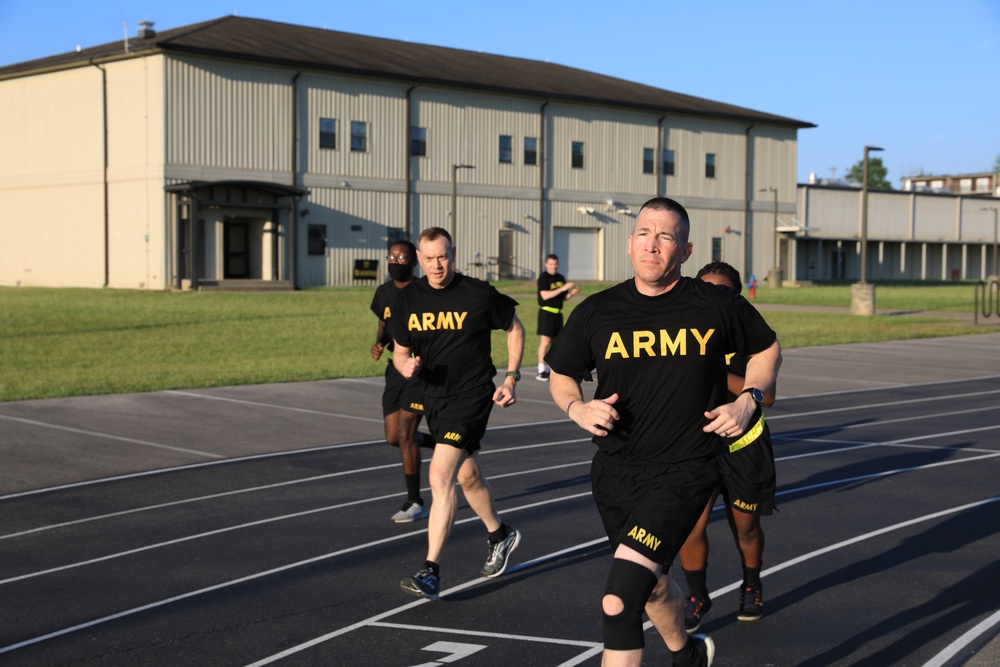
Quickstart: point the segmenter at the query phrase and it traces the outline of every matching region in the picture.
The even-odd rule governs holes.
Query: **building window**
[[[508,135],[499,135],[499,163],[508,163],[508,164],[512,162],[512,137]]]
[[[524,165],[537,165],[537,139],[534,137],[525,137],[524,142]]]
[[[337,149],[336,132],[336,119],[320,118],[319,125],[319,147],[322,149]]]
[[[671,176],[675,174],[675,158],[673,150],[663,149],[663,174]]]
[[[426,128],[411,126],[410,131],[410,152],[411,156],[426,156]]]
[[[327,242],[327,228],[325,225],[311,224],[308,227],[308,255],[313,256],[322,256],[326,254]]]
[[[584,168],[584,142],[573,141],[572,146],[571,167],[575,169],[580,169]]]
[[[650,148],[643,148],[643,162],[642,169],[644,174],[653,174],[655,162],[654,149]]]
[[[986,192],[990,190],[990,177],[979,177],[976,179],[975,192]]]
[[[705,170],[705,178],[715,178],[716,158],[716,154],[712,153],[706,153]]]
[[[712,262],[718,262],[722,260],[722,237],[712,237],[711,242],[711,254]]]
[[[367,152],[367,123],[359,121],[351,121],[351,151],[358,152]]]

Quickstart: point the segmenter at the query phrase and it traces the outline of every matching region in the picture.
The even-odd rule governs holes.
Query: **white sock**
[[[546,364],[544,363],[539,363],[537,367],[537,373],[541,373],[545,372],[546,368]]]

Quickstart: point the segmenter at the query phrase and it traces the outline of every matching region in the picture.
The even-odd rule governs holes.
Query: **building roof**
[[[151,53],[192,54],[284,65],[292,67],[393,79],[416,83],[434,84],[545,98],[748,121],[800,128],[816,127],[811,123],[691,96],[553,63],[399,41],[236,16],[230,16],[163,31],[145,38],[132,38],[123,40],[0,68],[0,79],[29,75],[48,70],[80,66],[109,59],[145,56]]]

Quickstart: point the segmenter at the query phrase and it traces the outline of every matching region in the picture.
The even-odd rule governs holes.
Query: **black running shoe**
[[[755,585],[741,587],[741,599],[740,610],[737,618],[741,621],[754,621],[759,619],[762,615],[763,600],[762,599],[762,588],[760,584]]]
[[[400,584],[401,588],[406,592],[413,595],[430,599],[437,599],[439,596],[440,588],[439,577],[430,570],[426,568],[422,568],[417,574],[411,577],[404,578]]]
[[[549,381],[550,377],[550,371],[544,371],[540,372],[536,375],[536,380],[545,382]]]
[[[494,544],[488,542],[488,557],[481,571],[482,576],[489,578],[498,576],[506,570],[508,560],[512,552],[519,546],[520,540],[520,532],[512,527],[508,526],[508,532],[506,538]]]
[[[703,617],[712,609],[712,601],[708,598],[697,598],[694,596],[689,596],[685,602],[684,607],[685,627],[689,635],[694,632],[700,627]]]

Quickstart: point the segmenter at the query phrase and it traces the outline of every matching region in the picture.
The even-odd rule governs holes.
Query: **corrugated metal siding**
[[[597,194],[597,201],[603,201],[609,196],[633,194],[648,198],[655,195],[655,176],[642,174],[643,147],[655,148],[656,142],[656,116],[629,111],[560,103],[547,108],[551,130],[547,138],[551,175],[549,181],[554,189],[581,192],[585,201]],[[572,145],[574,141],[584,142],[584,165],[582,169],[572,167]]]
[[[746,141],[745,126],[721,121],[672,116],[667,120],[665,147],[674,150],[675,164],[675,176],[667,181],[669,186],[667,192],[682,196],[716,199],[744,199],[746,160]],[[706,178],[706,157],[709,153],[715,154],[715,178]]]
[[[996,238],[996,220],[994,211],[989,209],[990,205],[1000,210],[1000,202],[969,199],[962,202],[961,217],[962,239],[969,241],[978,241],[992,244]]]
[[[353,277],[354,259],[378,259],[380,275],[387,276],[385,255],[388,247],[389,227],[381,221],[403,219],[404,198],[401,194],[366,190],[313,188],[308,205],[309,216],[299,221],[300,232],[298,236],[299,280],[301,286],[365,284],[369,281],[355,281]],[[321,224],[327,227],[327,253],[323,257],[307,255],[307,227],[311,224]]]
[[[408,126],[405,120],[405,95],[407,86],[360,78],[311,74],[300,77],[299,88],[306,91],[306,123],[300,126],[302,154],[306,156],[306,171],[313,174],[363,178],[403,179],[405,170],[405,160],[408,153]],[[319,149],[319,124],[321,117],[337,120],[337,149]],[[351,121],[367,122],[367,151],[351,151]]]
[[[204,59],[170,58],[166,64],[166,163],[173,166],[190,166],[265,171],[289,171],[291,155],[291,79],[293,71]]]
[[[420,170],[414,169],[414,176],[425,180],[451,183],[451,164],[473,164],[476,170],[467,170],[460,176],[463,182],[485,184],[496,187],[538,188],[539,166],[524,165],[524,137],[539,137],[539,102],[518,98],[505,98],[498,96],[463,94],[459,91],[418,89],[414,92],[417,102],[414,106],[413,125],[428,128],[428,156],[414,160]],[[500,163],[499,158],[499,135],[511,136],[511,163]]]
[[[915,239],[923,241],[939,241],[956,240],[956,208],[955,199],[951,197],[928,197],[921,197],[921,202],[915,212]]]

